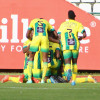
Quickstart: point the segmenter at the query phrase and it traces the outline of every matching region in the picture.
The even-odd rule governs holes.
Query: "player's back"
[[[47,29],[48,31],[51,27],[48,21],[44,19],[40,18],[37,18],[32,20],[30,25],[34,30],[34,35],[37,36],[41,35],[46,36],[47,34]]]
[[[81,32],[81,26],[83,30],[82,24],[74,20],[68,20],[62,24],[63,26],[62,25],[63,29],[63,33],[64,33],[68,32],[68,36],[69,38],[73,38],[73,34],[77,39],[78,37],[78,32]]]
[[[55,58],[56,54],[56,52],[55,54],[56,50],[60,50],[59,44],[57,43],[49,42],[49,47],[48,60],[49,66],[54,65],[54,61],[52,60],[57,59]]]
[[[74,20],[69,20],[71,19],[67,20],[66,22],[62,23],[60,29],[59,29],[61,33],[61,41],[63,46],[63,50],[74,50],[72,49],[76,50],[77,49],[78,51],[79,47],[78,33],[78,32],[82,32],[83,28],[84,29],[82,24]]]

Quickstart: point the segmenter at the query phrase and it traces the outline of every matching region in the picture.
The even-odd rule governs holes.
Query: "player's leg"
[[[16,76],[17,77],[7,75],[0,81],[3,83],[10,81],[17,83],[23,83],[24,75]]]
[[[43,37],[42,35],[41,39],[42,37],[41,41],[41,45],[42,59],[43,63],[42,66],[43,70],[42,73],[43,71],[42,75],[42,79],[41,83],[47,82],[46,81],[46,73],[48,69],[48,58],[49,46],[49,42],[47,37]]]
[[[63,50],[63,54],[65,63],[64,73],[67,79],[67,81],[70,81],[72,75],[71,74],[71,62],[72,54],[71,50],[65,50],[64,52]]]
[[[53,59],[54,65],[50,66],[51,70],[51,75],[56,76],[58,75],[58,71],[60,68],[61,64],[61,60],[57,59]]]
[[[34,80],[36,80],[36,78],[39,82],[41,79],[41,63],[40,54],[40,50],[36,52],[34,59],[34,64],[32,70],[33,78],[32,78],[34,82],[38,82]]]
[[[42,67],[43,65],[42,69],[43,67],[42,78],[42,82],[46,82],[46,80],[45,80],[48,67],[48,60],[47,62],[48,53],[42,52],[43,58],[43,62]]]
[[[78,54],[79,54],[78,50],[72,50],[72,55],[73,53],[72,58],[72,85],[75,85],[76,78],[77,72],[77,64]]]
[[[29,59],[27,67],[28,69],[28,79],[27,83],[32,83],[31,76],[32,78],[32,68],[34,64],[34,58],[35,52],[33,53],[34,52],[30,52],[29,55]]]
[[[89,77],[84,77],[76,78],[76,83],[97,83],[96,79],[95,79],[90,75],[87,76]]]
[[[29,57],[28,66],[27,65],[28,69],[28,79],[27,83],[32,83],[31,76],[32,78],[32,69],[34,66],[34,60],[35,54],[39,49],[40,38],[37,36],[36,38],[35,36],[30,45],[29,53]]]

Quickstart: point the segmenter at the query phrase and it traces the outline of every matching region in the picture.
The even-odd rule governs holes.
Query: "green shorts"
[[[65,50],[64,49],[63,54],[64,59],[71,58],[78,58],[79,51],[77,50]]]

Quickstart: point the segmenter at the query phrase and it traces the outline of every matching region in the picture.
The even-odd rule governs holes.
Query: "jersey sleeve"
[[[78,32],[83,33],[85,29],[84,28],[82,24],[79,24]]]
[[[59,28],[57,32],[59,34],[61,34],[62,30],[63,32],[63,27],[64,23],[62,23]]]
[[[26,40],[23,44],[23,48],[26,48],[27,46],[27,42]]]
[[[34,23],[34,21],[33,19],[30,23],[29,28],[28,26],[28,30],[33,30],[34,26],[33,27]]]
[[[29,46],[31,42],[32,41],[28,40],[23,43],[23,48],[25,48]]]

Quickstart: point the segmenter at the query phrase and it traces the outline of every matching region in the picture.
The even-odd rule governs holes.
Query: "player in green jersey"
[[[63,55],[65,63],[65,68],[64,72],[68,81],[70,81],[71,77],[71,59],[72,61],[73,68],[72,71],[73,71],[72,78],[72,85],[75,85],[75,82],[77,70],[77,60],[79,52],[79,47],[80,45],[79,40],[80,40],[86,37],[86,33],[82,24],[77,21],[75,21],[75,19],[76,15],[75,15],[74,11],[70,10],[69,12],[68,10],[68,20],[64,22],[60,25],[60,27],[58,31],[59,37],[60,38],[62,47]],[[84,35],[78,39],[78,32],[80,32]]]
[[[37,51],[39,50],[39,46],[40,46],[43,57],[43,70],[42,79],[41,83],[45,83],[45,78],[48,65],[47,56],[48,56],[49,46],[48,35],[48,31],[53,31],[56,37],[57,37],[57,34],[53,27],[49,24],[49,22],[42,18],[35,18],[37,19],[33,19],[30,24],[28,29],[27,33],[26,37],[27,36],[28,39],[29,37],[29,35],[33,29],[34,31],[33,39],[30,45],[30,50],[29,50],[30,52],[29,53],[30,57],[29,55],[29,60],[28,64],[29,68],[30,68],[29,73],[31,73],[34,61],[34,56],[36,52]],[[26,83],[32,83],[31,76],[31,74],[28,76],[28,82]]]

